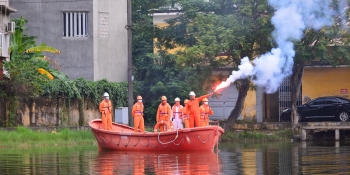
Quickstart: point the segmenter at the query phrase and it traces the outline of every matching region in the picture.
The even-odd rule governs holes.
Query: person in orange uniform
[[[142,101],[142,97],[140,96],[137,97],[137,101],[134,105],[132,109],[132,115],[134,118],[134,132],[139,132],[139,128],[140,130],[140,132],[144,132],[144,117],[143,119],[144,111],[144,106]]]
[[[189,117],[188,113],[186,109],[186,104],[187,104],[189,100],[187,99],[184,100],[183,116],[183,120],[184,126],[185,128],[189,128]]]
[[[200,126],[209,126],[209,115],[213,115],[213,111],[209,105],[208,104],[208,100],[209,99],[205,98],[201,101],[204,103],[200,106],[199,110],[200,108]]]
[[[183,128],[183,107],[184,106],[180,105],[180,100],[177,96],[177,98],[175,98],[175,103],[172,108],[172,117],[174,128],[174,130],[181,129]]]
[[[167,103],[167,99],[166,96],[162,96],[161,99],[162,100],[160,105],[159,105],[156,118],[157,122],[157,123],[162,121],[165,122],[170,122],[170,116],[172,116],[171,106]],[[161,132],[165,130],[164,129],[165,124],[161,124],[163,125],[160,125],[160,130]],[[171,128],[165,128],[168,130]]]
[[[192,90],[189,94],[190,98],[186,106],[186,110],[189,112],[190,120],[190,128],[197,127],[201,126],[200,125],[199,118],[200,120],[199,107],[199,102],[203,99],[208,97],[213,94],[212,93],[198,97],[197,99],[195,96],[195,94]]]
[[[112,130],[112,104],[110,100],[109,99],[109,95],[106,91],[104,94],[104,100],[101,101],[99,105],[99,109],[101,113],[102,117],[102,128],[105,130]]]

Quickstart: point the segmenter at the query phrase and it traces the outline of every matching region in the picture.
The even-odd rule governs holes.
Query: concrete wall
[[[334,95],[341,96],[349,98],[350,85],[350,81],[348,81],[348,77],[350,77],[350,67],[335,67],[337,68],[331,67],[304,67],[304,73],[302,81],[302,92],[303,98],[307,96],[313,99],[320,96],[329,96]]]
[[[127,0],[94,0],[94,10],[93,14],[94,18],[94,51],[95,49],[94,58],[94,81],[99,80],[105,78],[109,79],[108,80],[116,82],[127,81],[128,50],[127,31],[124,26],[127,25]]]
[[[68,99],[43,97],[32,100],[25,98],[18,101],[18,105],[15,116],[15,120],[16,124],[24,126],[79,126],[79,118],[80,116],[79,111],[78,100],[71,100],[69,106]],[[99,110],[97,105],[92,102],[88,100],[84,100],[84,104],[83,108],[84,114],[84,121],[83,125],[88,125],[88,122],[94,119],[101,118]],[[1,100],[0,103],[0,126],[4,126],[2,122],[6,119],[5,116],[5,101]]]
[[[25,0],[11,0],[10,5],[19,11],[11,15],[12,18],[17,18],[23,15],[28,21],[27,27],[29,28],[28,35],[37,36],[37,44],[44,43],[61,51],[60,55],[46,54],[59,63],[61,70],[71,79],[82,77],[89,80],[98,80],[106,78],[107,80],[115,82],[127,81],[127,30],[124,28],[127,23],[127,1],[117,0],[92,0],[80,1],[62,0],[58,1],[54,0],[37,0],[36,3],[30,3]],[[88,37],[73,38],[63,37],[63,11],[72,12],[83,11],[88,13]]]

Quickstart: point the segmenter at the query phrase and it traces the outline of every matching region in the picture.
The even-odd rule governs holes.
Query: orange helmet
[[[184,102],[184,104],[187,104],[189,100],[187,99],[185,99]]]
[[[201,101],[206,102],[208,102],[208,100],[209,99],[205,98]]]
[[[137,96],[137,100],[142,100],[142,98],[139,94],[139,96]]]
[[[162,96],[161,99],[162,100],[167,100],[166,96]]]

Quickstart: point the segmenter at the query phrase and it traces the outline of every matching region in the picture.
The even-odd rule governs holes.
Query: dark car
[[[345,98],[334,96],[328,96],[326,97],[319,97],[304,104],[297,107],[298,117],[299,115],[299,121],[315,120],[319,121],[320,120],[334,120],[347,121],[349,120],[350,108],[350,100]],[[282,113],[280,117],[281,121],[291,121],[291,108],[286,108]]]

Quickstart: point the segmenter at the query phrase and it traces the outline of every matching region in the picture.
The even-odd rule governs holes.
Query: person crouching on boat
[[[143,119],[144,113],[144,106],[142,101],[142,97],[141,96],[137,96],[137,101],[133,106],[132,111],[132,115],[134,118],[134,132],[140,132],[144,132],[144,117]],[[140,131],[139,130],[140,128]]]
[[[201,101],[204,103],[200,106],[200,126],[209,126],[209,115],[213,115],[213,111],[209,105],[208,104],[208,100],[209,99],[205,98]]]
[[[104,98],[101,102],[99,106],[99,109],[101,113],[102,117],[102,128],[105,130],[112,130],[112,104],[110,100],[109,99],[109,95],[106,91],[104,94]]]
[[[183,107],[184,106],[180,105],[180,100],[177,96],[177,98],[175,98],[175,103],[172,108],[172,118],[173,122],[174,130],[181,129],[183,128]]]
[[[160,132],[161,132],[165,130],[164,127],[166,127],[166,124],[167,122],[169,127],[170,125],[170,117],[172,112],[171,110],[171,106],[167,103],[167,99],[166,96],[162,96],[161,99],[161,104],[159,105],[156,118],[157,124],[158,126],[158,122],[162,122],[159,124]],[[170,130],[170,128],[165,128],[168,130]]]
[[[203,100],[202,99],[206,98],[213,94],[214,93],[212,93],[198,97],[199,98],[194,97],[196,96],[194,92],[192,91],[189,93],[190,99],[186,106],[186,110],[189,112],[190,120],[190,128],[194,128],[194,124],[197,127],[201,126],[200,125],[200,120],[199,122],[200,117],[199,110],[199,102]]]
[[[186,108],[187,102],[190,100],[186,99],[184,101],[183,115],[181,116],[183,116],[183,120],[184,126],[185,128],[189,128],[190,124],[189,126],[189,115]]]

